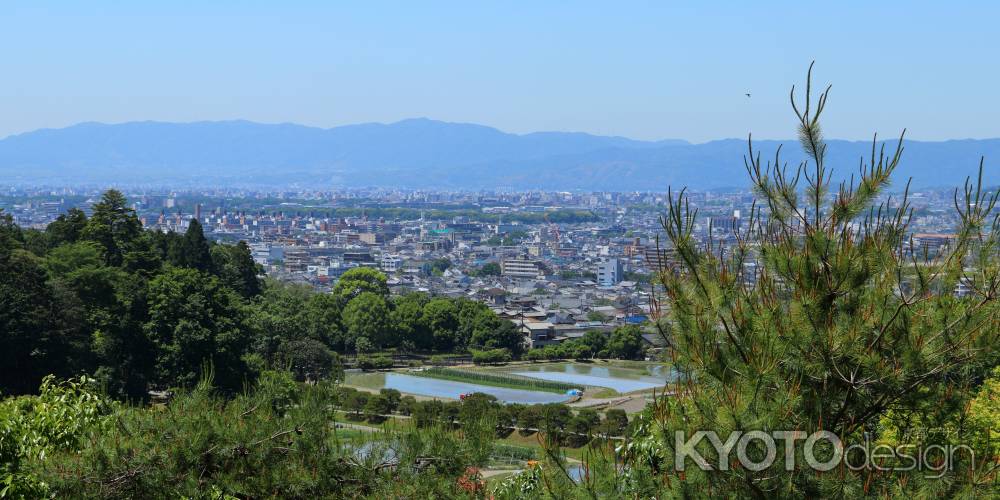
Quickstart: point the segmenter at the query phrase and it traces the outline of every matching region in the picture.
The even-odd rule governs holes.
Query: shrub
[[[365,356],[358,356],[357,361],[357,366],[363,370],[375,370],[392,368],[394,364],[392,358],[384,355],[378,355],[373,357]]]
[[[510,351],[505,348],[500,348],[483,351],[473,350],[473,362],[478,365],[481,364],[498,364],[510,362],[512,358]]]

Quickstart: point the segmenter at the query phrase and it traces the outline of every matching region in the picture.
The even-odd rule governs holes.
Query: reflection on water
[[[518,375],[553,381],[602,387],[607,387],[619,392],[628,392],[661,387],[667,383],[675,380],[677,375],[675,371],[663,365],[648,365],[636,369],[604,366],[595,366],[579,363],[569,363],[518,367],[522,371],[512,372]]]
[[[562,402],[570,398],[564,394],[504,388],[423,377],[418,377],[397,373],[385,373],[385,387],[399,390],[399,392],[435,397],[458,399],[460,395],[466,393],[479,392],[492,395],[502,402],[528,404]]]

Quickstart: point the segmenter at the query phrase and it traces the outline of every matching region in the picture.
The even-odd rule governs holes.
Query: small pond
[[[377,374],[365,374],[366,378],[375,375],[385,377],[381,387],[395,389],[403,393],[432,397],[458,399],[461,394],[476,392],[488,394],[496,397],[500,401],[507,403],[533,404],[562,402],[568,400],[569,396],[559,393],[515,389],[489,386],[470,383],[413,376],[400,373],[389,372]],[[346,383],[351,384],[350,374]]]
[[[519,366],[513,374],[546,380],[568,383],[610,388],[621,393],[658,388],[676,379],[676,373],[670,368],[660,365],[651,365],[634,368],[625,368],[610,366],[597,366],[581,363],[563,363],[561,364],[550,364]]]

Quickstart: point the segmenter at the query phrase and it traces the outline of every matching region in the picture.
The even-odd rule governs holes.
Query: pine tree
[[[790,97],[799,123],[799,139],[810,160],[788,170],[778,153],[766,163],[750,142],[746,165],[758,201],[735,245],[700,244],[694,236],[696,213],[684,191],[670,194],[670,205],[661,223],[678,262],[658,274],[664,292],[658,304],[661,330],[671,343],[674,364],[682,375],[671,396],[662,396],[637,419],[633,438],[619,450],[625,466],[611,471],[614,481],[597,482],[615,490],[601,493],[631,496],[769,497],[946,496],[996,493],[996,465],[988,449],[980,449],[974,465],[966,453],[958,454],[942,479],[926,478],[926,471],[851,470],[842,464],[826,473],[805,464],[801,439],[792,463],[786,460],[781,440],[772,466],[758,471],[736,461],[736,447],[721,459],[705,439],[696,448],[711,467],[704,471],[688,459],[683,472],[676,470],[676,431],[689,438],[697,431],[715,431],[724,442],[732,431],[833,432],[845,446],[868,441],[893,445],[966,444],[970,439],[966,412],[983,379],[997,363],[997,296],[998,290],[996,194],[989,194],[980,181],[969,181],[955,194],[958,228],[949,249],[935,256],[919,250],[908,235],[911,215],[907,186],[899,197],[884,194],[903,156],[903,137],[890,150],[873,139],[871,156],[863,161],[858,175],[830,190],[833,181],[819,120],[827,102],[829,87],[814,101],[810,70],[803,103],[797,102],[794,86]],[[749,440],[745,452],[753,463],[768,457],[763,441]],[[819,459],[833,458],[836,448],[821,440],[815,450]],[[967,297],[954,294],[958,282],[972,291]]]
[[[213,270],[213,263],[211,255],[211,251],[209,243],[205,236],[201,225],[197,219],[192,219],[184,236],[182,247],[184,251],[182,255],[185,267],[189,267],[210,274]]]
[[[117,266],[122,264],[125,255],[131,248],[133,242],[140,234],[142,230],[141,224],[133,210],[127,207],[127,201],[124,195],[116,190],[108,190],[103,195],[101,201],[93,205],[93,214],[82,231],[81,237],[99,243],[104,249],[106,265]]]

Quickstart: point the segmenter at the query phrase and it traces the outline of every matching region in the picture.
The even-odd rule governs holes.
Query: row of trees
[[[567,404],[553,403],[541,405],[500,404],[494,396],[476,392],[459,401],[447,401],[434,400],[418,401],[412,396],[404,396],[396,389],[383,389],[378,393],[370,393],[347,387],[337,389],[337,406],[354,419],[364,419],[374,423],[382,422],[388,415],[397,414],[410,417],[418,427],[425,428],[443,424],[452,427],[459,427],[480,422],[485,419],[493,423],[497,436],[504,437],[517,430],[522,436],[540,432],[562,444],[577,447],[584,445],[594,436],[623,436],[629,431],[629,421],[623,409],[610,409],[604,412],[604,418],[593,409],[581,409],[575,412]]]
[[[594,358],[636,360],[643,358],[645,351],[641,328],[635,325],[626,325],[615,328],[609,336],[599,331],[588,331],[582,337],[528,351],[522,358],[526,360],[589,359]]]
[[[354,268],[343,274],[331,294],[317,294],[307,287],[269,282],[263,294],[252,302],[253,321],[268,333],[261,350],[276,351],[284,339],[303,338],[315,340],[338,352],[354,352],[365,354],[389,348],[405,351],[446,352],[476,348],[490,349],[505,348],[516,354],[522,352],[523,337],[512,322],[501,319],[483,303],[463,298],[433,297],[420,291],[390,298],[385,275],[370,268]]]

